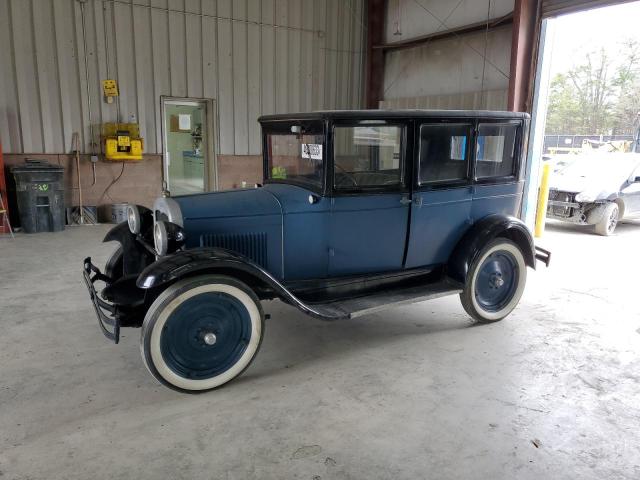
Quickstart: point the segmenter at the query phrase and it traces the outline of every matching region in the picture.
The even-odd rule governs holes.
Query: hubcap
[[[218,292],[207,292],[190,297],[173,310],[165,322],[160,339],[160,348],[163,360],[172,371],[181,377],[197,380],[204,380],[220,375],[237,363],[244,353],[251,337],[251,321],[249,312],[242,302],[230,294]]]
[[[618,211],[614,209],[611,214],[609,218],[608,230],[611,232],[615,229],[617,223]]]
[[[475,297],[480,307],[487,311],[494,312],[498,311],[505,307],[511,300],[517,289],[519,268],[515,258],[509,251],[496,251],[488,256],[478,270],[475,286]]]

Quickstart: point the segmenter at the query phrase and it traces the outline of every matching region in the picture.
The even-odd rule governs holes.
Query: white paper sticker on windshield
[[[322,144],[314,144],[304,143],[301,145],[302,149],[302,158],[316,160],[322,160]]]

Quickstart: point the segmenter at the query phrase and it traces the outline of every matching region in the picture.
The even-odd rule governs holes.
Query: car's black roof
[[[488,118],[492,119],[499,118],[526,119],[530,118],[528,113],[521,112],[474,110],[437,110],[415,109],[403,109],[399,110],[332,110],[318,111],[303,113],[294,113],[265,115],[258,118],[259,122],[293,120],[314,120],[337,119],[365,119],[408,118],[433,118],[437,117],[452,118]]]

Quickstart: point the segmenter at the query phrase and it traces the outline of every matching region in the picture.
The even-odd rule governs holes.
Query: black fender
[[[122,247],[123,257],[123,275],[136,274],[140,272],[150,263],[155,259],[150,253],[137,239],[136,235],[130,232],[127,222],[121,222],[111,229],[104,237],[103,242],[116,241],[120,243]]]
[[[182,251],[161,258],[144,269],[137,278],[136,285],[142,289],[153,289],[157,292],[171,284],[183,278],[199,274],[216,273],[230,276],[242,281],[255,291],[261,299],[277,297],[310,315],[319,318],[325,317],[301,301],[266,270],[248,258],[236,252],[219,248],[201,247]]]
[[[456,246],[449,260],[447,267],[447,274],[457,281],[464,283],[466,279],[467,273],[485,245],[496,237],[504,237],[510,239],[520,247],[527,265],[535,270],[536,251],[532,235],[526,225],[519,218],[498,214],[493,214],[485,217],[473,224]]]

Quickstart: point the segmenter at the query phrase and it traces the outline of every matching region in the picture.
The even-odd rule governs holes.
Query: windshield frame
[[[319,119],[309,120],[298,120],[294,118],[290,119],[265,122],[262,125],[263,159],[263,174],[264,184],[287,184],[297,186],[321,195],[326,193],[328,166],[327,168],[328,156],[327,142],[328,121]],[[312,128],[316,130],[320,127],[322,138],[322,148],[323,152],[321,180],[320,185],[309,182],[301,181],[289,178],[281,179],[271,178],[269,162],[269,153],[268,136],[273,134],[292,135],[291,130],[291,126],[302,126],[303,132]]]

